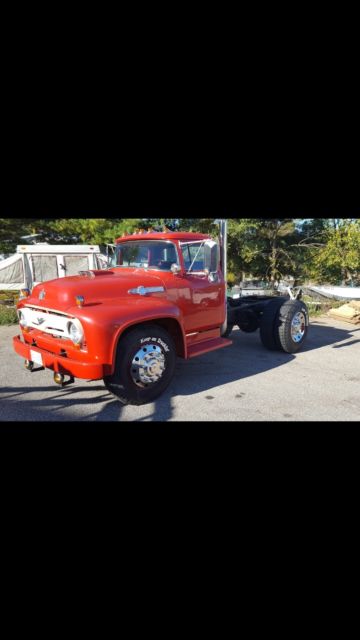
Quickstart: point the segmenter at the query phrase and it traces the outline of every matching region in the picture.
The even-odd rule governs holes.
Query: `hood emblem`
[[[156,287],[145,287],[141,284],[138,288],[131,289],[127,292],[130,294],[147,295],[148,293],[163,292],[165,291],[164,287],[160,286]]]
[[[44,299],[46,294],[45,289],[42,289],[39,294],[39,298],[40,300]]]
[[[45,319],[41,317],[37,317],[36,320],[37,318],[37,324],[40,325],[45,321]]]

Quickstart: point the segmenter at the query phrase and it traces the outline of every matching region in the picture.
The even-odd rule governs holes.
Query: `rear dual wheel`
[[[136,328],[130,331],[118,343],[114,375],[104,377],[104,384],[111,393],[124,404],[141,405],[152,401],[164,392],[173,377],[176,360],[176,350],[174,342],[168,332],[156,325],[147,325],[145,329]]]
[[[260,335],[263,345],[270,350],[282,350],[288,353],[295,353],[300,349],[307,336],[309,321],[309,316],[307,306],[302,302],[298,300],[274,299],[267,304],[263,313],[260,324]]]

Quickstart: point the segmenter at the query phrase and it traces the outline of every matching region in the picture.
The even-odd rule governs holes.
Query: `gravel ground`
[[[139,407],[123,406],[108,393],[101,381],[88,382],[80,380],[62,389],[53,382],[52,373],[48,370],[30,373],[24,368],[22,359],[12,350],[12,337],[20,332],[17,326],[0,326],[0,421],[206,421],[358,421],[360,417],[360,396],[359,392],[360,372],[360,327],[321,316],[312,321],[307,341],[300,353],[293,355],[265,350],[260,341],[259,332],[249,335],[235,329],[232,334],[233,345],[187,361],[178,360],[174,378],[167,391],[153,403]]]

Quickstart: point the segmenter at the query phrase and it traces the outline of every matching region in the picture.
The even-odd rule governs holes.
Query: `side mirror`
[[[172,273],[175,275],[181,272],[181,266],[175,263],[173,263],[170,268]]]
[[[204,244],[204,266],[205,270],[211,273],[217,272],[218,266],[218,260],[219,254],[218,252],[219,248],[217,243],[212,240],[206,240]]]

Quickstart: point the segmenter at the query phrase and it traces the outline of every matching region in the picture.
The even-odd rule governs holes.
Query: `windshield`
[[[117,245],[115,254],[111,258],[111,267],[136,267],[170,271],[172,263],[178,264],[177,252],[174,243],[163,241],[140,240],[136,241],[123,242]]]

